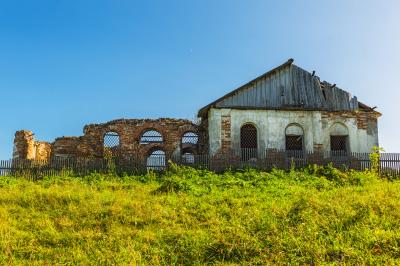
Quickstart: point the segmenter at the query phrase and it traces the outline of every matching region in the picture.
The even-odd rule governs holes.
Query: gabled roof
[[[198,116],[201,117],[205,116],[210,108],[253,109],[278,110],[313,110],[336,111],[348,111],[360,109],[374,111],[370,107],[359,102],[356,97],[352,97],[351,94],[337,87],[326,82],[321,82],[318,77],[301,68],[293,64],[294,60],[290,58],[288,61],[256,78],[204,107],[199,110]]]

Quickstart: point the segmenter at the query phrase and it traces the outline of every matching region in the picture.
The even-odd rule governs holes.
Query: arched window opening
[[[290,125],[286,128],[285,135],[285,142],[286,150],[289,151],[303,151],[304,141],[304,136],[303,129],[298,125]]]
[[[181,162],[185,164],[193,164],[195,161],[195,153],[193,147],[185,147],[187,148],[182,148],[181,153],[182,154],[181,158]]]
[[[104,156],[107,157],[113,157],[118,155],[119,148],[120,144],[120,138],[118,133],[114,132],[107,132],[104,136],[103,143],[105,144],[103,145],[104,151]]]
[[[340,123],[336,123],[331,127],[330,134],[330,140],[331,152],[335,155],[347,155],[348,147],[349,146],[348,139],[348,130],[346,126]]]
[[[140,144],[158,143],[162,143],[163,141],[163,139],[162,134],[155,130],[146,130],[142,135],[140,140]]]
[[[257,154],[258,154],[257,150],[258,146],[257,134],[257,130],[255,126],[250,124],[246,124],[241,127],[240,138],[241,156],[243,161],[249,161],[249,160],[257,158]]]
[[[197,134],[193,132],[186,132],[182,137],[182,144],[191,144],[196,145],[198,142],[198,134]]]
[[[184,154],[183,152],[182,158],[182,162],[186,164],[194,164],[195,160],[195,155],[191,152],[185,152]]]
[[[162,150],[153,150],[149,155],[147,159],[147,165],[146,165],[148,170],[164,170],[166,166],[166,156],[164,151]]]
[[[184,155],[185,153],[189,153],[193,155],[195,154],[195,151],[197,151],[198,138],[198,134],[197,134],[193,132],[185,132],[187,133],[183,134],[181,141],[181,154]]]

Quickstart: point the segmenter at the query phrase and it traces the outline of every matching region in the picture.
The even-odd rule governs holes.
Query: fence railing
[[[360,170],[371,169],[370,153],[325,152],[288,151],[274,150],[262,151],[255,149],[243,149],[236,154],[219,155],[211,156],[207,154],[185,154],[168,158],[164,155],[154,156],[147,158],[131,157],[133,158],[115,158],[111,159],[101,158],[56,158],[46,161],[15,159],[0,161],[0,176],[22,176],[35,179],[46,176],[69,175],[74,175],[83,176],[94,172],[103,173],[107,173],[126,174],[131,175],[144,173],[150,170],[163,170],[168,168],[170,161],[179,165],[185,165],[200,169],[207,169],[213,171],[223,171],[230,168],[235,168],[254,167],[265,170],[269,170],[274,167],[286,170],[293,168],[304,167],[311,164],[324,165],[331,163],[338,168],[342,168]],[[400,177],[400,154],[394,153],[381,153],[379,161],[379,170],[382,175],[396,176]]]

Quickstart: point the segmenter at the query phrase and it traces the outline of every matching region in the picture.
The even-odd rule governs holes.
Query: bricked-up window
[[[104,136],[104,156],[107,157],[113,157],[119,154],[118,153],[118,152],[120,144],[120,138],[118,133],[114,132],[107,132]]]
[[[287,151],[302,151],[303,149],[303,134],[304,136],[303,130],[301,126],[296,124],[291,124],[286,128],[285,133],[285,147]]]
[[[147,159],[147,169],[150,170],[161,170],[165,169],[166,165],[166,159],[165,152],[162,150],[153,150],[149,155]]]
[[[163,139],[162,134],[155,130],[146,130],[142,135],[140,140],[140,144],[158,143],[162,143],[163,141]]]
[[[331,151],[336,152],[341,152],[346,153],[347,151],[347,136],[332,136],[330,137],[331,147]]]
[[[193,132],[186,132],[182,137],[182,144],[197,144],[198,142],[198,134],[197,134]]]

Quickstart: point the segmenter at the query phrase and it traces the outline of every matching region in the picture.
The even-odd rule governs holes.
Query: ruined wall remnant
[[[77,148],[77,153],[82,156],[104,157],[104,137],[106,133],[111,132],[118,134],[119,138],[119,154],[123,157],[137,156],[146,157],[153,151],[157,149],[164,151],[168,157],[181,152],[181,146],[182,136],[187,132],[191,132],[198,133],[198,126],[188,120],[163,118],[154,120],[148,119],[123,119],[111,121],[103,124],[95,124],[84,126],[84,134]],[[141,138],[144,133],[149,130],[158,132],[162,137],[151,141],[146,141],[146,143],[141,143]],[[197,149],[192,152],[197,154]]]
[[[198,144],[198,150],[200,154],[208,154],[209,152],[209,143],[208,124],[208,119],[206,116],[205,118],[201,118],[198,128],[198,137],[199,135]]]
[[[184,134],[190,132],[199,134],[199,126],[188,120],[178,119],[160,118],[162,119],[120,119],[101,124],[91,124],[84,127],[84,135],[77,137],[63,137],[57,138],[53,143],[39,142],[35,142],[32,131],[18,131],[15,136],[14,158],[35,159],[39,159],[82,157],[90,157],[101,158],[108,157],[110,152],[114,156],[126,158],[139,157],[144,159],[155,150],[162,150],[168,158],[173,155],[179,155],[182,151],[182,138]],[[157,132],[161,136],[153,140],[150,138],[145,141],[141,141],[143,134],[148,131]],[[185,152],[189,152],[195,154],[199,152],[198,145],[196,144],[185,147]],[[104,142],[105,138],[110,133],[118,140],[113,144],[108,144]],[[203,137],[198,136],[201,143],[207,140]],[[202,147],[208,146],[206,143],[202,143]]]
[[[47,160],[50,158],[51,150],[51,144],[47,142],[36,141],[34,135],[31,131],[24,130],[16,131],[14,141],[13,158],[16,159],[40,160]]]
[[[56,139],[52,144],[52,151],[51,155],[53,158],[57,157],[66,158],[71,157],[75,157],[79,155],[77,148],[79,144],[79,142],[81,138],[77,137],[59,137],[61,138],[56,138]]]
[[[14,143],[13,158],[16,159],[34,159],[35,156],[34,151],[34,136],[32,132],[33,131],[21,130],[15,133]]]
[[[52,147],[50,143],[41,141],[36,141],[35,144],[35,160],[41,160],[46,161],[50,158],[51,154],[51,151]]]

